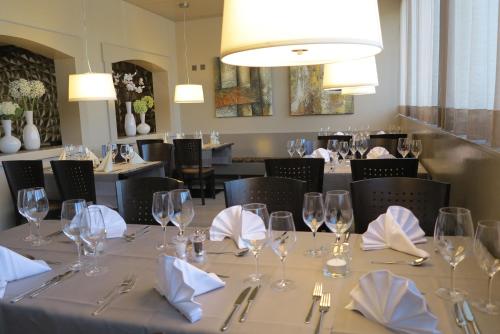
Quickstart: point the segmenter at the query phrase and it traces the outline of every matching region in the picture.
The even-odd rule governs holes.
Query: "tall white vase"
[[[149,125],[145,123],[145,113],[141,113],[140,116],[141,123],[137,126],[137,132],[140,134],[147,134],[149,133],[151,128],[150,127]]]
[[[21,146],[21,141],[15,137],[11,135],[12,129],[12,121],[10,120],[2,120],[2,125],[4,132],[5,136],[0,139],[0,151],[4,153],[13,153],[18,152]]]
[[[40,137],[39,132],[37,128],[33,123],[33,111],[28,109],[25,113],[26,124],[23,130],[23,137],[24,148],[27,150],[36,150],[40,148]]]
[[[130,101],[126,101],[128,102],[125,102],[127,113],[125,117],[125,121],[124,126],[126,135],[129,136],[135,136],[136,134],[136,126],[135,119],[132,113],[132,102]]]

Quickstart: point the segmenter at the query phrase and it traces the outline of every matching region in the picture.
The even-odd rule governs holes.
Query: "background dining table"
[[[0,333],[94,333],[218,333],[222,323],[229,313],[236,298],[247,285],[243,280],[255,269],[253,256],[237,257],[231,254],[206,256],[206,261],[195,265],[205,270],[227,276],[225,287],[194,298],[202,305],[203,318],[195,323],[190,323],[154,289],[159,253],[154,247],[161,238],[161,226],[154,226],[151,231],[130,243],[121,238],[106,241],[103,256],[98,260],[110,270],[107,274],[96,277],[87,277],[82,272],[32,299],[28,298],[14,304],[8,301],[13,297],[38,285],[57,274],[67,270],[67,264],[76,258],[75,247],[63,234],[53,238],[50,244],[36,248],[21,240],[27,232],[26,226],[19,226],[0,233],[0,244],[17,252],[52,261],[61,261],[62,265],[52,265],[52,271],[8,284],[4,298],[0,302]],[[296,287],[286,292],[277,292],[271,289],[269,283],[282,277],[279,259],[268,247],[260,258],[261,271],[267,276],[245,323],[240,323],[234,318],[228,333],[313,333],[319,315],[316,308],[311,324],[305,324],[304,319],[310,305],[313,286],[316,281],[323,282],[323,292],[332,292],[332,307],[325,316],[322,333],[393,333],[385,327],[366,318],[359,313],[345,309],[350,300],[350,292],[363,274],[385,267],[369,263],[373,260],[410,260],[411,256],[392,250],[362,251],[360,247],[360,235],[352,235],[351,239],[353,259],[350,276],[344,278],[334,279],[323,277],[322,270],[324,259],[306,257],[303,252],[312,245],[312,234],[299,231],[297,242],[286,261],[286,276],[294,281]],[[439,318],[439,329],[444,333],[464,333],[456,326],[452,303],[439,298],[434,292],[439,286],[450,286],[450,268],[433,249],[432,241],[419,246],[432,254],[430,260],[422,266],[396,265],[384,266],[396,274],[412,279],[426,298],[429,308]],[[473,257],[469,256],[458,267],[456,274],[457,288],[467,291],[471,300],[486,295],[487,277],[479,268]],[[91,312],[96,309],[96,300],[131,273],[137,275],[136,287],[129,293],[121,296],[100,316],[91,316]],[[489,316],[474,310],[482,334],[497,333],[500,326],[500,316]],[[221,242],[208,241],[205,248],[211,251],[236,251],[235,242],[227,239]],[[47,221],[42,223],[42,230],[44,235],[60,229],[59,221]],[[333,242],[333,235],[328,233],[318,233],[319,244],[327,244]],[[495,298],[500,298],[500,283],[495,281]],[[143,227],[138,225],[128,225],[129,234]],[[170,226],[168,230],[171,237],[178,231]]]

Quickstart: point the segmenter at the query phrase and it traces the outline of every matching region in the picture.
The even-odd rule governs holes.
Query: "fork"
[[[314,307],[316,303],[316,302],[320,300],[322,296],[322,283],[318,282],[316,282],[313,290],[312,303],[305,319],[305,323],[310,323]]]
[[[120,287],[117,292],[116,292],[109,297],[106,302],[102,303],[93,313],[92,311],[92,316],[96,316],[98,315],[106,309],[111,303],[114,299],[123,294],[125,294],[131,291],[134,287],[136,282],[136,278],[134,277],[130,283],[128,284],[130,285],[122,286]]]
[[[112,288],[107,294],[101,297],[97,300],[97,304],[101,304],[119,289],[121,288],[119,287],[127,286],[136,279],[136,276],[132,274],[128,274],[124,279],[124,280],[117,285]]]
[[[133,241],[138,237],[148,232],[151,227],[149,225],[145,227],[140,229],[137,231],[131,234],[125,234],[124,236],[125,240],[129,242]]]
[[[321,330],[321,326],[323,318],[323,315],[329,311],[331,301],[331,297],[330,293],[326,293],[321,296],[320,305],[319,312],[320,310],[320,317],[318,321],[318,323],[316,327],[315,334],[319,334]]]

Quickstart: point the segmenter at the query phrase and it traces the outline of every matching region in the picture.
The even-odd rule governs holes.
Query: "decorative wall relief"
[[[329,115],[350,114],[354,114],[353,101],[353,96],[349,95],[344,95],[323,90],[323,65],[313,65],[311,66],[304,66],[290,67],[290,115],[294,116],[317,115]]]
[[[128,62],[123,61],[112,64],[112,68],[116,92],[117,92],[117,99],[115,103],[116,113],[117,133],[119,137],[135,135],[135,128],[132,135],[131,119],[127,119],[128,128],[126,132],[125,125],[126,116],[127,118],[133,117],[135,125],[140,122],[140,114],[132,113],[132,102],[146,96],[154,97],[152,72],[138,65]],[[156,132],[155,110],[154,106],[145,113],[145,121],[150,127],[151,132]],[[127,116],[127,104],[131,105],[129,106],[131,113]],[[132,85],[135,87],[133,90]]]
[[[12,100],[9,90],[9,83],[20,79],[33,80],[37,80],[41,82],[45,89],[45,93],[37,101],[33,111],[33,124],[38,129],[42,146],[57,145],[61,145],[60,122],[57,101],[57,94],[54,60],[24,49],[11,45],[6,46],[0,46],[0,100]],[[27,123],[26,118],[20,118],[12,121],[12,135],[19,138],[23,137],[23,129]],[[31,115],[27,115],[27,120],[31,121]]]
[[[222,63],[219,58],[216,58],[214,67],[215,85],[215,99],[216,117],[220,118],[226,117],[272,116],[272,95],[271,68],[260,68],[235,66]]]

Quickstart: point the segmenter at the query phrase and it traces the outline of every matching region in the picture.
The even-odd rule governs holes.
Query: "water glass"
[[[192,198],[189,189],[176,189],[171,191],[170,190],[169,203],[169,209],[170,219],[174,225],[179,228],[179,236],[183,236],[185,231],[186,227],[190,224],[194,217],[194,207]]]
[[[411,152],[414,157],[418,159],[422,151],[422,144],[421,140],[412,140],[411,145]]]
[[[346,165],[346,157],[348,154],[350,150],[349,146],[349,142],[345,141],[340,141],[339,148],[339,152],[342,157],[342,164],[345,165]]]
[[[152,214],[155,220],[162,226],[163,232],[163,243],[155,247],[159,250],[163,249],[164,251],[168,248],[167,241],[167,225],[170,220],[171,212],[171,207],[169,204],[169,199],[170,195],[168,191],[161,191],[153,193]]]
[[[455,270],[458,264],[464,260],[468,252],[472,247],[474,233],[471,215],[468,209],[456,207],[446,207],[440,209],[435,225],[434,238],[434,243],[439,252],[444,259],[451,267],[451,284],[450,288],[440,288],[436,291],[437,295],[444,299],[450,300],[454,302],[461,301],[464,296],[464,292],[460,291],[455,288]]]
[[[369,139],[366,137],[363,136],[357,140],[356,143],[356,152],[357,150],[360,154],[362,160],[366,151],[368,150],[369,146]]]
[[[295,142],[295,149],[299,156],[300,157],[302,157],[304,155],[305,151],[305,139],[296,139]]]
[[[332,161],[334,164],[336,163],[338,159],[339,145],[339,141],[334,139],[329,139],[327,145],[327,150],[329,151],[330,157]]]
[[[28,230],[28,234],[23,240],[27,242],[32,242],[35,240],[35,236],[32,232],[32,226],[33,224],[31,220],[27,216],[24,211],[25,211],[23,200],[24,200],[25,192],[28,188],[26,189],[22,189],[18,190],[17,195],[17,208],[20,215],[24,217],[27,221],[26,226],[27,224]]]
[[[296,236],[295,226],[292,213],[287,211],[279,211],[273,212],[270,216],[269,225],[269,238],[272,250],[280,259],[282,266],[282,278],[272,284],[273,290],[282,291],[288,290],[293,287],[293,281],[286,278],[285,269],[285,261],[287,256],[295,244],[297,239]]]
[[[343,234],[348,231],[352,224],[353,220],[353,211],[349,192],[344,190],[333,190],[327,192],[325,198],[325,224],[336,236],[336,243],[339,244]]]
[[[35,225],[34,239],[32,242],[32,246],[41,246],[46,244],[50,242],[50,239],[46,239],[41,237],[40,232],[40,224],[46,216],[49,210],[49,203],[45,191],[43,187],[37,187],[28,189],[24,192],[23,203],[24,212],[26,216],[29,220],[33,221]]]
[[[295,150],[295,141],[293,140],[288,140],[287,143],[287,151],[291,158],[292,157],[293,157]]]
[[[127,144],[123,144],[120,148],[120,153],[121,157],[125,160],[125,164],[129,162],[131,158],[133,153],[133,149],[131,145]]]
[[[106,234],[106,230],[103,216],[99,207],[88,207],[83,210],[80,226],[80,234],[81,238],[92,251],[94,262],[85,270],[85,275],[90,276],[98,276],[104,274],[108,271],[107,268],[98,264],[98,249],[100,244],[105,241]]]
[[[81,247],[82,241],[80,236],[81,232],[81,227],[83,212],[87,207],[87,202],[83,199],[73,199],[71,200],[67,200],[62,203],[61,216],[61,220],[62,230],[66,236],[75,242],[77,251],[77,260],[70,265],[70,269],[80,269],[83,267],[83,263],[81,260]]]
[[[398,140],[398,144],[397,149],[402,158],[406,158],[410,151],[411,142],[410,141],[408,138],[399,138]]]
[[[313,192],[309,192],[304,195],[304,198],[302,214],[304,223],[310,228],[313,234],[313,248],[306,251],[306,255],[313,257],[317,257],[321,256],[321,249],[316,248],[316,233],[323,223],[325,215],[323,198],[321,193]]]

